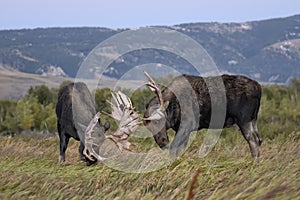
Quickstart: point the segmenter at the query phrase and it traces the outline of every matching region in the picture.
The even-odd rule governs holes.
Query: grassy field
[[[63,81],[68,80],[70,80],[66,78],[54,77],[50,77],[42,76],[34,74],[30,74],[19,72],[13,71],[3,70],[2,71],[0,67],[0,99],[18,99],[22,97],[27,93],[28,89],[32,86],[32,87],[40,85],[45,85],[51,88],[54,87],[59,87],[59,86]]]
[[[265,140],[261,147],[261,157],[257,159],[252,159],[247,145],[239,132],[230,128],[221,138],[210,154],[204,158],[199,158],[198,151],[203,139],[202,131],[198,133],[188,150],[172,164],[160,170],[143,174],[127,173],[114,170],[100,163],[94,166],[87,167],[84,163],[79,160],[78,151],[78,143],[71,139],[66,158],[68,160],[63,164],[57,164],[58,152],[58,137],[18,137],[14,138],[4,137],[0,139],[0,199],[146,199],[239,199],[300,199],[300,132],[294,132],[286,136],[278,136],[271,140]],[[135,145],[154,145],[152,137]]]

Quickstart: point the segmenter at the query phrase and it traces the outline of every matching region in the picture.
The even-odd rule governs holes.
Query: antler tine
[[[129,150],[130,152],[130,147],[131,143],[127,140],[131,133],[137,129],[138,125],[142,123],[139,119],[139,115],[134,109],[131,102],[130,98],[123,93],[119,91],[120,92],[112,92],[113,101],[111,102],[108,101],[112,108],[112,114],[104,113],[113,118],[119,122],[118,129],[113,133],[105,135],[105,139],[108,139],[115,143],[120,150]],[[90,159],[96,158],[97,160],[102,161],[106,160],[107,158],[102,157],[98,154],[96,152],[93,147],[98,147],[101,145],[96,143],[98,138],[93,137],[92,134],[100,116],[100,112],[94,116],[86,130],[85,135],[85,144],[84,155]]]
[[[116,92],[112,92],[112,96],[114,100],[114,101],[110,103],[112,107],[112,113],[110,116],[115,119],[119,121],[119,125],[117,131],[111,134],[106,136],[106,138],[112,140],[119,148],[121,150],[125,149],[126,150],[130,150],[129,148],[131,144],[127,139],[130,135],[133,131],[134,132],[140,123],[139,120],[139,116],[137,112],[134,109],[131,102],[130,98],[126,95],[120,91]]]
[[[145,76],[148,78],[149,82],[154,83],[155,86],[155,82],[149,74],[145,71],[144,72]]]
[[[149,81],[146,85],[150,87],[151,90],[155,92],[158,97],[160,105],[162,106],[164,105],[164,101],[163,100],[161,91],[157,84],[155,82],[149,74],[145,71],[144,72],[145,76],[147,77]]]
[[[101,114],[99,111],[90,122],[85,132],[85,147],[83,153],[85,156],[91,160],[95,160],[93,159],[95,158],[100,161],[103,161],[107,158],[102,157],[95,152],[93,148],[93,144],[94,145],[98,146],[100,144],[96,144],[95,145],[94,140],[96,138],[92,137],[93,130],[97,123],[98,123],[98,119],[99,119]]]

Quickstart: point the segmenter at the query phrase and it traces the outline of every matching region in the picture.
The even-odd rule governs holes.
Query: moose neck
[[[164,101],[169,101],[169,104],[165,111],[166,115],[166,127],[167,129],[171,128],[175,131],[177,131],[179,129],[180,123],[180,116],[181,118],[180,110],[180,106],[176,98],[172,98],[175,94],[171,91],[167,89],[166,89],[162,91]]]

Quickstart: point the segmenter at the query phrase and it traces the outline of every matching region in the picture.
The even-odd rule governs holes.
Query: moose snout
[[[158,139],[160,140],[159,141],[158,144],[161,149],[164,150],[168,148],[169,140],[167,138],[163,137],[162,137]]]
[[[168,143],[167,145],[163,145],[165,146],[161,145],[159,147],[163,150],[165,150],[169,148],[169,147]]]

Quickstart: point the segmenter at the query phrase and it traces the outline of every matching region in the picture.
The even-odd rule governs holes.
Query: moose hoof
[[[65,157],[60,155],[58,161],[59,164],[63,163],[65,161]]]

